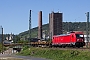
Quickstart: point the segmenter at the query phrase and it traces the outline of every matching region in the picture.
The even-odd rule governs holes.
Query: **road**
[[[3,60],[7,59],[5,60],[12,60],[10,59],[15,60],[49,60],[44,58],[39,58],[27,56],[21,56],[15,55],[16,51],[13,52],[12,48],[8,49],[7,51],[3,52],[3,55],[1,52],[0,56],[0,60],[2,59]]]
[[[0,60],[2,59],[6,60],[5,59],[7,60],[8,58],[13,60],[17,59],[24,60],[46,60],[48,59],[40,58],[33,57],[27,56],[22,56],[12,55],[4,54],[0,54]]]

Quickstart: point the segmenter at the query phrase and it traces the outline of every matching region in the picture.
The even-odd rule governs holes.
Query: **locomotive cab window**
[[[80,38],[84,36],[81,34],[76,34],[76,38]]]

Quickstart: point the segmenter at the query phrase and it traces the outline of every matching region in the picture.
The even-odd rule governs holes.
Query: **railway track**
[[[39,45],[41,49],[42,48],[46,48],[53,49],[66,50],[90,50],[90,48],[86,48],[86,46],[82,47],[84,48],[80,47],[82,48],[78,48],[74,47],[76,48],[70,47],[64,47],[66,48],[58,47],[54,47],[50,48],[49,46],[46,46],[46,44],[50,44],[45,42],[40,43],[40,46],[39,43],[35,42],[36,43],[31,43],[34,44]],[[24,45],[21,43],[17,43],[15,44],[4,44],[4,46],[13,46],[20,45]],[[26,45],[30,45],[28,42]],[[41,44],[42,44],[42,45],[41,46]],[[37,46],[36,45],[36,47],[37,47]]]
[[[85,50],[90,51],[90,48],[74,48],[70,47],[62,48],[56,47],[58,48],[54,47],[51,48],[45,47],[45,49],[49,49],[58,50]]]
[[[50,49],[54,49],[65,50],[90,50],[90,48],[52,48]]]

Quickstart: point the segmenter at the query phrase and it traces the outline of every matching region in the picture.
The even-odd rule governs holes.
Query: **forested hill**
[[[86,22],[63,22],[63,32],[68,31],[86,31]],[[31,33],[32,37],[36,37],[37,35],[38,27],[33,28],[31,31],[32,31],[32,35]],[[24,31],[26,32],[22,32],[18,35],[22,37],[24,36],[25,37],[26,36],[27,37],[29,33],[28,31]],[[45,24],[41,27],[44,27],[42,29],[47,31],[48,33],[49,31],[48,32],[49,28],[49,24]],[[90,26],[90,25],[89,24],[89,26]],[[90,28],[89,29],[90,31]]]

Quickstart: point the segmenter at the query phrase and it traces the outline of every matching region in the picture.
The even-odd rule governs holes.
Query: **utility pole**
[[[86,46],[88,49],[89,45],[88,47],[89,39],[89,12],[86,13],[87,19],[86,28],[87,40],[87,44]]]
[[[3,53],[3,27],[1,25],[2,33],[2,55]]]
[[[30,11],[29,22],[29,42],[31,45],[30,41],[31,43],[31,9]]]

